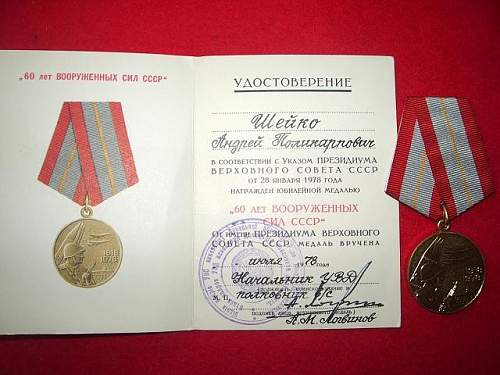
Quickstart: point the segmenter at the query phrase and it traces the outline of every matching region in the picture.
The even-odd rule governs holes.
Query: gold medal
[[[475,244],[467,238],[457,233],[449,232],[450,224],[446,208],[443,204],[443,218],[438,223],[439,232],[425,239],[414,251],[409,262],[408,277],[410,289],[417,300],[422,306],[433,312],[446,314],[460,311],[472,303],[479,295],[483,287],[485,269],[483,256]]]
[[[463,98],[447,97],[415,97],[407,99],[401,120],[396,148],[386,190],[389,195],[433,220],[438,221],[438,233],[429,237],[417,246],[410,259],[408,271],[408,280],[411,291],[419,303],[428,310],[438,313],[447,314],[459,311],[470,305],[480,295],[485,279],[485,266],[482,254],[473,242],[460,234],[450,232],[450,220],[458,216],[489,196],[494,192],[493,180],[479,132],[474,119],[469,101]]]
[[[82,218],[67,225],[59,234],[54,244],[53,253],[54,264],[62,278],[72,285],[84,288],[90,288],[102,285],[111,280],[119,269],[122,259],[122,244],[117,234],[108,224],[92,218],[93,211],[90,204],[97,205],[137,183],[138,178],[125,124],[121,103],[117,102],[64,102],[43,164],[37,179],[80,205]]]
[[[122,245],[119,237],[113,229],[107,224],[91,217],[93,213],[92,209],[88,204],[88,197],[85,205],[81,211],[82,218],[67,225],[59,234],[54,245],[53,253],[55,266],[62,278],[72,285],[84,288],[96,287],[104,284],[113,278],[120,266],[122,258]]]

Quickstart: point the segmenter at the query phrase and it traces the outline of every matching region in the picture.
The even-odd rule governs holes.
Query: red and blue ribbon
[[[42,182],[63,194],[82,206],[87,195],[91,205],[96,205],[138,182],[138,178],[124,120],[121,104],[117,102],[65,102],[62,107],[57,124],[38,178]]]
[[[469,102],[465,99],[450,97],[423,97],[407,99],[405,105],[398,135],[398,140],[386,191],[392,197],[437,221],[442,215],[441,202],[446,205],[450,219],[462,213],[494,192],[493,180],[483,145]]]

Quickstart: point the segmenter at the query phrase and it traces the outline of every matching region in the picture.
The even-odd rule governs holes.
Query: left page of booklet
[[[0,187],[0,225],[2,237],[0,249],[0,333],[98,333],[185,330],[192,326],[192,144],[193,90],[192,58],[141,54],[66,52],[4,51],[0,53],[0,116],[1,120],[0,165],[2,180]]]

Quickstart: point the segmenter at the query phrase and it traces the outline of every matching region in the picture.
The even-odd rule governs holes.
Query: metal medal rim
[[[54,242],[52,253],[53,264],[59,276],[67,283],[72,286],[85,289],[90,289],[98,287],[108,283],[112,280],[120,268],[123,258],[123,245],[121,239],[112,226],[101,220],[99,220],[89,216],[83,217],[73,221],[64,226],[59,232]],[[57,266],[55,259],[56,245],[57,241],[63,232],[69,227],[77,223],[84,221],[91,221],[100,223],[105,225],[110,228],[113,234],[116,238],[118,242],[120,249],[120,258],[117,266],[109,278],[102,282],[97,284],[88,286],[78,285],[74,284],[67,280],[62,276],[60,271]]]
[[[477,245],[469,238],[459,233],[454,232],[450,231],[440,231],[427,237],[418,244],[413,251],[410,257],[408,262],[407,273],[407,285],[409,289],[411,294],[420,306],[433,313],[443,315],[450,315],[461,311],[472,304],[478,297],[483,290],[486,278],[486,266],[485,259],[481,251]],[[481,258],[483,265],[483,275],[481,284],[479,288],[473,298],[466,304],[456,310],[450,311],[440,311],[432,309],[422,303],[418,297],[415,294],[410,284],[411,270],[412,260],[415,255],[417,251],[423,244],[423,243],[432,238],[436,237],[441,235],[450,236],[456,236],[461,237],[470,242],[473,246]]]

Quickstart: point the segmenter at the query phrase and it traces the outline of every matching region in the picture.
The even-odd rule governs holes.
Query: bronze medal
[[[120,239],[114,230],[107,223],[91,218],[92,210],[87,204],[82,209],[82,218],[67,225],[59,234],[55,242],[53,251],[54,263],[61,277],[72,285],[84,288],[96,287],[104,284],[114,277],[120,266],[122,258],[122,245]]]
[[[486,198],[494,192],[494,185],[485,150],[468,99],[449,97],[415,97],[407,99],[398,134],[398,140],[389,177],[387,182],[386,191],[389,195],[429,218],[438,221],[438,232],[424,240],[414,251],[409,262],[408,277],[410,290],[420,304],[428,310],[438,313],[447,314],[460,311],[471,304],[479,295],[484,285],[485,273],[485,264],[482,254],[473,242],[460,234],[449,232],[450,221]]]
[[[475,244],[467,238],[454,232],[448,232],[449,224],[446,210],[443,205],[445,218],[438,223],[439,232],[427,238],[417,246],[410,259],[408,271],[408,277],[410,289],[417,300],[422,306],[433,312],[446,314],[460,311],[472,303],[479,295],[484,284],[485,268],[483,256]]]
[[[108,224],[92,218],[93,211],[89,204],[97,205],[137,183],[138,178],[125,124],[121,103],[117,102],[82,102],[76,101],[63,103],[53,135],[38,177],[40,181],[83,207],[81,211],[82,218],[69,224],[59,233],[53,248],[53,259],[57,270],[64,280],[72,285],[84,288],[90,288],[102,285],[113,278],[120,266],[122,259],[122,244],[117,234]]]

